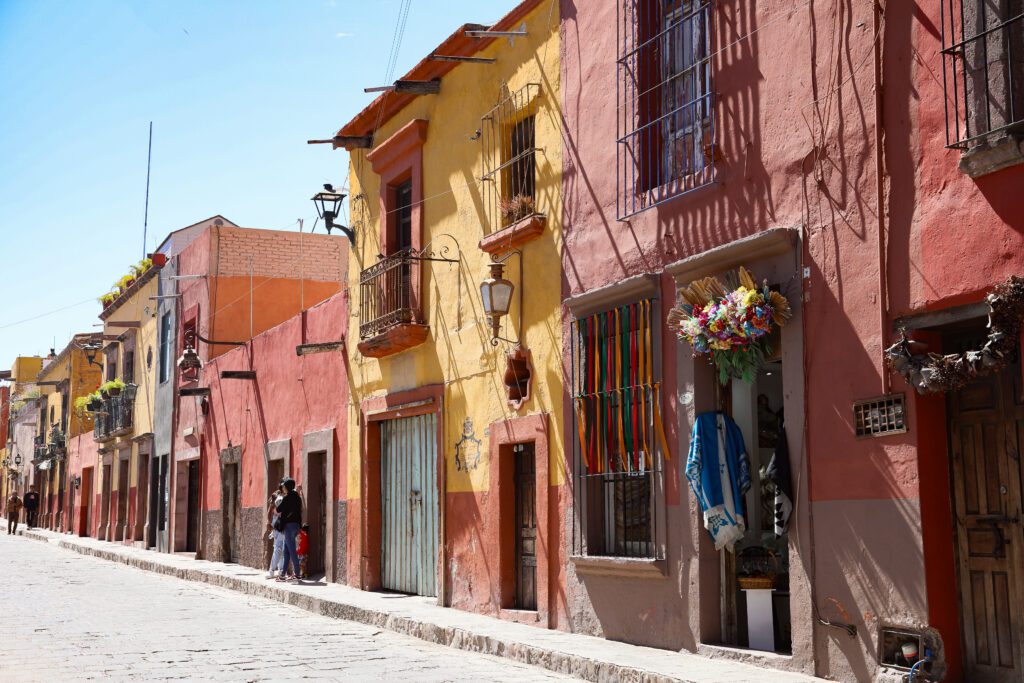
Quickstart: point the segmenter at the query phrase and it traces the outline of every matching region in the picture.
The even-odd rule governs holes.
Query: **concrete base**
[[[588,681],[628,681],[651,683],[718,681],[759,681],[768,678],[776,683],[806,683],[823,680],[792,673],[762,669],[738,662],[708,659],[700,656],[631,645],[593,637],[549,630],[437,606],[433,598],[408,597],[397,599],[391,594],[372,593],[337,584],[293,585],[270,582],[247,568],[109,544],[89,538],[71,538],[44,531],[30,531],[24,536],[83,554],[190,581],[202,582],[282,602],[322,615],[367,624],[461,650],[484,653],[540,667]]]

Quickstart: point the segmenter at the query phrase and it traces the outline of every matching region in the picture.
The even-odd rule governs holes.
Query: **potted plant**
[[[163,267],[166,263],[167,258],[166,254],[160,253],[153,253],[150,258],[153,265],[159,267]]]
[[[112,398],[120,395],[125,386],[124,382],[120,379],[116,379],[105,382],[100,388],[101,392]]]
[[[91,396],[79,396],[73,400],[73,406],[75,414],[80,418],[84,418],[89,408]]]
[[[502,199],[500,203],[500,210],[503,221],[507,225],[514,224],[527,217],[535,213],[533,196],[518,194],[508,199]]]
[[[116,285],[122,294],[134,283],[135,279],[132,275],[123,275],[116,283]]]
[[[116,299],[116,295],[112,292],[108,292],[99,297],[99,300],[103,306],[104,309],[108,308]]]
[[[102,407],[103,401],[101,394],[97,391],[87,397],[87,401],[86,405],[88,411],[93,412],[99,411]]]

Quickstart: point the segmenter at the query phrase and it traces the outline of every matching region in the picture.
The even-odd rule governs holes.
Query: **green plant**
[[[128,288],[135,279],[133,275],[123,275],[120,279],[116,281],[115,286],[122,293]]]
[[[138,267],[140,275],[146,272],[151,268],[153,264],[152,259],[148,258],[144,258],[139,262]]]
[[[119,390],[123,390],[125,387],[125,383],[121,379],[117,378],[103,383],[100,387],[100,392],[108,392],[112,389]]]
[[[116,294],[113,292],[107,292],[99,297],[99,301],[104,305],[108,305],[113,302],[116,298]]]

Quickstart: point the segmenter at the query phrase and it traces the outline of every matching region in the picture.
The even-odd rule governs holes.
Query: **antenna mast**
[[[148,223],[148,206],[150,179],[151,160],[152,140],[152,120],[149,123],[149,138],[147,160],[147,173],[146,184],[145,207],[144,220],[143,243],[143,251],[142,255],[144,259],[147,255],[146,242]]]

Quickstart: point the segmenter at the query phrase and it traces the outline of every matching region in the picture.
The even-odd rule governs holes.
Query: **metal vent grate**
[[[906,432],[904,394],[892,394],[884,396],[855,402],[853,406],[856,437],[880,436]]]

